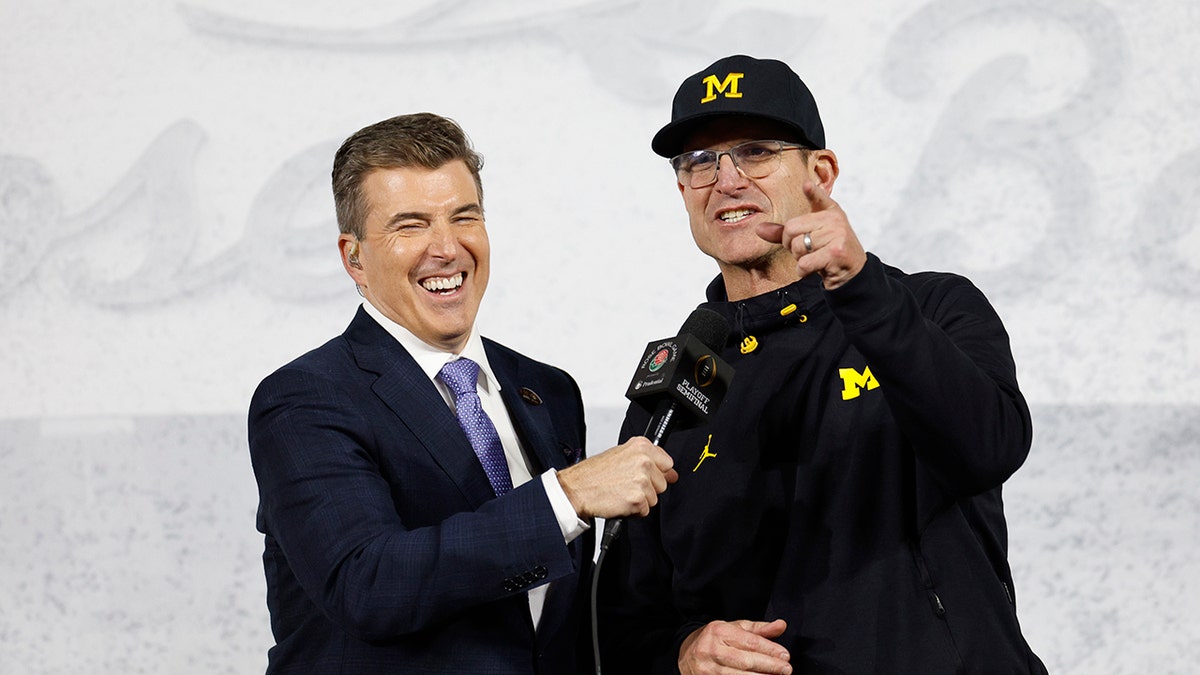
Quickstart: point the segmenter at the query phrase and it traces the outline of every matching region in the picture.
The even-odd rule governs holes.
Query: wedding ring
[[[811,253],[813,250],[813,243],[810,234],[806,232],[803,236],[803,244],[806,250],[806,252]]]

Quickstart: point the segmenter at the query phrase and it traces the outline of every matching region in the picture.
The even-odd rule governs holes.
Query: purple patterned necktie
[[[468,358],[461,358],[445,364],[439,372],[439,377],[455,395],[458,421],[474,449],[497,496],[502,495],[512,489],[512,482],[502,444],[491,420],[483,410],[477,391],[479,365]]]

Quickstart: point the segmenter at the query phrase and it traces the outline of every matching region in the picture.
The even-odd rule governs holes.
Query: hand
[[[771,639],[781,636],[787,624],[781,619],[770,622],[758,622],[742,620],[732,622],[714,621],[690,634],[681,645],[678,666],[682,675],[701,675],[715,673],[749,673],[758,674],[789,675],[793,672],[788,651]]]
[[[856,275],[866,263],[866,254],[840,205],[817,183],[806,181],[802,188],[809,201],[810,212],[790,219],[785,224],[761,223],[756,230],[758,236],[769,242],[780,243],[796,257],[798,273],[802,278],[816,271],[822,277],[824,288],[832,290],[844,284]],[[812,251],[806,248],[804,234],[809,236]]]
[[[558,472],[558,480],[568,498],[581,518],[597,517],[616,518],[636,515],[645,516],[658,501],[658,495],[678,480],[678,474],[673,468],[673,459],[661,448],[652,444],[646,437],[633,437],[625,443],[589,458]]]

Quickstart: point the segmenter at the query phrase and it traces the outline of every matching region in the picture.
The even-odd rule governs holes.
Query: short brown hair
[[[436,169],[454,160],[463,160],[473,176],[482,208],[483,193],[480,172],[483,166],[483,157],[474,150],[463,129],[454,120],[431,113],[417,113],[398,116],[370,125],[356,132],[345,140],[335,155],[332,172],[332,186],[339,232],[352,234],[357,238],[362,238],[367,209],[362,189],[364,177],[373,170],[410,167],[415,166]]]

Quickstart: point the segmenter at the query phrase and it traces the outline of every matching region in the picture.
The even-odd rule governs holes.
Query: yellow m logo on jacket
[[[843,382],[844,387],[842,391],[842,396],[843,400],[849,400],[858,397],[863,389],[871,390],[879,387],[879,383],[871,372],[867,366],[861,374],[853,368],[840,368],[838,372]]]

